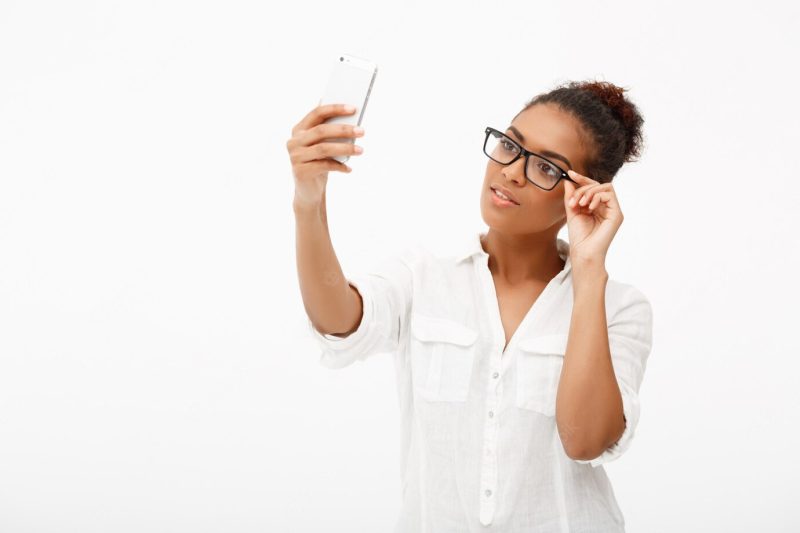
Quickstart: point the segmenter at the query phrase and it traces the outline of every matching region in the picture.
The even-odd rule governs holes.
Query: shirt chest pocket
[[[478,330],[452,320],[412,313],[410,324],[411,341],[410,348],[412,375],[415,391],[421,397],[431,401],[441,401],[462,402],[467,400],[477,345]]]
[[[517,361],[516,406],[520,408],[538,412],[547,416],[555,416],[555,404],[558,385],[568,338],[567,334],[552,334],[522,339],[518,346]]]

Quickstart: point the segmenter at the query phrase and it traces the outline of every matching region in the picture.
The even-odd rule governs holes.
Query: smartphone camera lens
[[[343,57],[340,57],[340,62],[341,62],[345,59]]]

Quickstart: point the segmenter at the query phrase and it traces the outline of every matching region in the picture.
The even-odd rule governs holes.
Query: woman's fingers
[[[598,182],[588,177],[582,175],[572,170],[567,170],[568,173],[575,183],[571,183],[572,187],[574,187],[573,196],[577,198],[582,194],[589,188],[598,185],[602,185]]]
[[[325,119],[331,116],[350,114],[354,113],[354,108],[343,104],[327,104],[318,106],[308,113],[292,130],[292,136],[287,143],[287,147],[292,164],[303,164],[307,162],[345,155],[351,156],[363,153],[363,148],[351,142],[321,142],[327,139],[347,139],[361,137],[364,133],[362,128],[346,124],[338,124],[324,123]],[[349,167],[343,165],[332,170],[342,170]]]
[[[334,159],[335,156],[354,155],[362,151],[353,144],[347,131],[355,133],[352,126],[326,123],[328,117],[354,114],[355,108],[341,104],[328,104],[317,106],[293,127],[291,137],[286,144],[292,166],[292,170],[295,182],[295,205],[316,205],[324,196],[329,171],[349,173],[351,169],[345,164]],[[342,139],[341,141],[325,142],[316,141],[332,133]],[[324,123],[325,127],[317,127]]]
[[[596,208],[600,201],[603,197],[602,193],[598,193],[593,196],[587,207],[588,207],[589,210],[593,210]]]
[[[611,184],[607,183],[587,187],[582,193],[577,193],[570,199],[569,203],[570,207],[581,206],[585,206],[590,210],[595,210],[601,201],[609,205],[613,205],[614,201],[614,191]]]
[[[310,111],[292,130],[293,138],[298,132],[307,130],[323,122],[329,117],[333,116],[353,114],[356,111],[354,107],[343,104],[327,104],[320,105]]]
[[[567,174],[578,182],[581,183],[599,183],[599,182],[581,174],[580,174],[573,170],[567,170]]]
[[[300,133],[292,140],[300,146],[309,146],[317,143],[325,139],[340,138],[355,138],[363,136],[364,132],[363,128],[358,127],[347,124],[320,124]]]
[[[579,198],[578,203],[583,206],[588,204],[588,203],[592,198],[595,193],[600,189],[601,185],[595,185],[586,189],[583,193]]]
[[[606,190],[610,184],[596,184],[591,184],[585,185],[575,190],[568,204],[571,206],[580,205],[585,205],[590,199],[589,194],[597,190]]]
[[[593,210],[596,209],[601,201],[608,204],[610,200],[610,194],[607,192],[599,192],[594,195],[589,204],[588,207],[589,210]]]
[[[321,142],[301,150],[301,156],[304,161],[308,161],[345,155],[351,156],[363,153],[363,148],[352,143],[340,142]]]

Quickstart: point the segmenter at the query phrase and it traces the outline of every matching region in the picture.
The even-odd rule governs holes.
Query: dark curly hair
[[[583,124],[585,131],[580,133],[589,137],[582,140],[590,149],[586,169],[588,176],[602,183],[611,182],[623,163],[637,160],[640,155],[643,143],[643,135],[642,128],[644,121],[637,107],[624,96],[625,89],[605,81],[570,81],[546,93],[539,94],[527,102],[517,116],[530,107],[537,104],[554,103],[577,118]]]

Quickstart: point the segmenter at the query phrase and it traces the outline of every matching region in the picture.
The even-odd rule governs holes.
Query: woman
[[[621,89],[606,82],[572,82],[531,99],[504,130],[486,127],[483,149],[488,158],[481,196],[481,213],[489,231],[471,236],[458,256],[439,257],[420,247],[409,249],[365,275],[344,278],[326,228],[325,193],[328,170],[351,171],[329,156],[360,153],[353,144],[323,142],[327,138],[363,135],[350,126],[321,124],[326,117],[350,112],[338,106],[319,106],[297,124],[287,145],[294,171],[298,273],[310,331],[322,348],[321,364],[337,369],[379,353],[393,353],[402,419],[402,506],[395,532],[477,532],[487,525],[500,532],[624,532],[624,520],[602,465],[627,451],[639,418],[638,393],[652,342],[652,309],[645,295],[633,286],[610,279],[605,268],[606,251],[624,218],[611,183],[622,164],[640,153],[643,119]],[[566,222],[570,244],[556,236]]]

